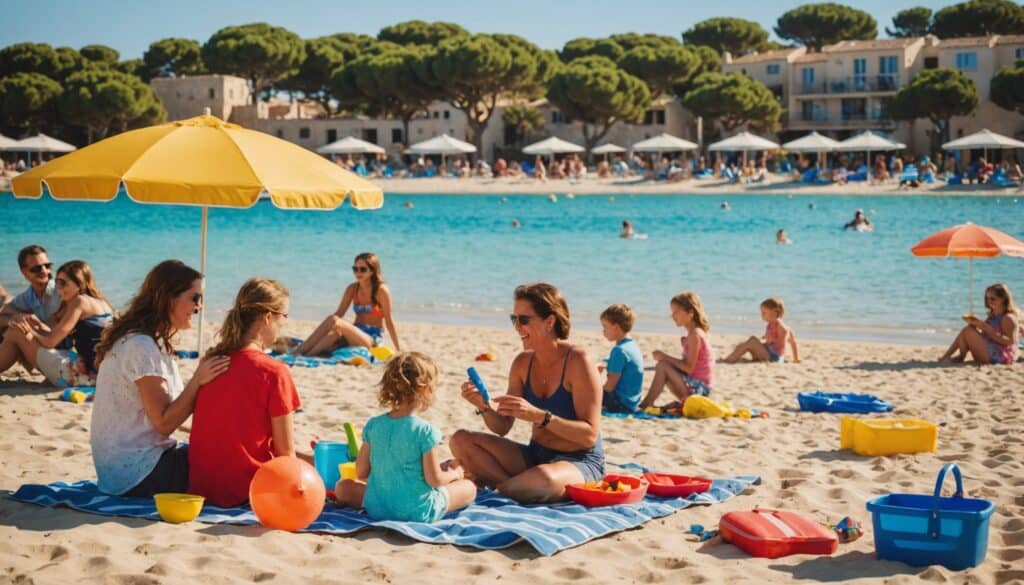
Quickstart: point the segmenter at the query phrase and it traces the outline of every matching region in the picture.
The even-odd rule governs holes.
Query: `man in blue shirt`
[[[27,322],[35,329],[48,332],[51,325],[53,316],[62,304],[60,294],[56,291],[52,277],[53,267],[44,248],[37,245],[31,245],[22,249],[18,255],[18,263],[24,277],[29,284],[28,288],[0,308],[0,334],[12,323]]]
[[[636,412],[642,395],[643,385],[643,356],[636,342],[628,336],[635,322],[635,313],[626,304],[614,304],[607,308],[600,317],[602,332],[607,340],[617,343],[612,349],[607,362],[607,376],[603,389],[603,409],[612,412]]]

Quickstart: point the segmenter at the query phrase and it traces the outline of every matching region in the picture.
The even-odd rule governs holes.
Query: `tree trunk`
[[[408,148],[410,144],[409,137],[409,128],[412,117],[415,115],[415,111],[409,113],[405,113],[402,115],[403,137],[403,150]]]
[[[596,130],[596,124],[582,123],[583,131],[585,151],[585,160],[590,164],[592,156],[591,152],[598,142],[606,136],[616,121],[612,120],[604,123],[603,128],[599,131]],[[589,134],[592,129],[595,133],[593,135]]]

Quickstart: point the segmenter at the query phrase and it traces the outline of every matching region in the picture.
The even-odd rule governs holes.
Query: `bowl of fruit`
[[[602,480],[578,484],[568,485],[566,489],[569,496],[573,501],[588,507],[629,504],[637,503],[643,499],[647,491],[649,483],[645,478],[625,475],[610,474],[605,476]]]

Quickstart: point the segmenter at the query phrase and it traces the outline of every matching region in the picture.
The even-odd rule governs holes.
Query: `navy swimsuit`
[[[586,481],[597,481],[605,476],[605,457],[601,439],[599,435],[596,442],[591,448],[577,451],[566,452],[554,450],[543,446],[532,440],[528,445],[518,445],[528,467],[559,461],[568,461],[580,470]],[[549,411],[554,415],[569,420],[578,420],[571,394],[564,386],[564,377],[571,348],[567,353],[558,387],[548,398],[540,398],[531,389],[530,378],[534,356],[531,357],[523,390],[523,397],[529,403],[538,408]]]

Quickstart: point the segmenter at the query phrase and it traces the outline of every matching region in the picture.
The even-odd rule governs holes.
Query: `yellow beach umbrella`
[[[40,198],[45,190],[57,200],[111,201],[124,188],[130,200],[146,204],[190,205],[202,207],[201,271],[205,272],[208,207],[248,208],[256,204],[263,193],[279,208],[332,210],[340,206],[348,196],[353,207],[360,209],[380,208],[384,195],[380,188],[314,153],[294,144],[261,132],[249,130],[210,115],[204,115],[189,119],[130,131],[111,137],[39,166],[12,179],[12,193],[19,198]],[[202,342],[202,315],[199,330],[200,349]]]

